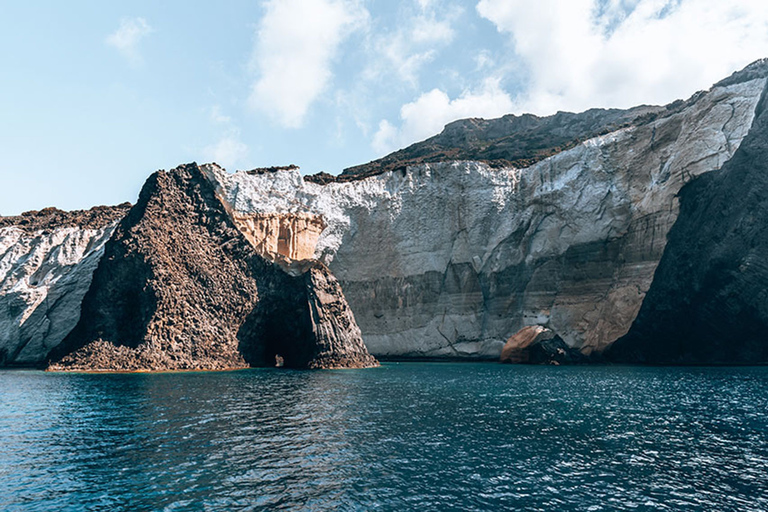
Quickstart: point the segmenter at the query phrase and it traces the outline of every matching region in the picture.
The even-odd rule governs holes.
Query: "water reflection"
[[[224,373],[71,375],[18,372],[0,372],[0,477],[6,486],[0,497],[1,510],[272,509],[354,510],[484,510],[516,507],[530,510],[699,509],[768,509],[768,370],[763,368],[709,369],[594,367],[581,368],[515,367],[487,364],[391,364],[379,369],[315,372],[263,369]]]

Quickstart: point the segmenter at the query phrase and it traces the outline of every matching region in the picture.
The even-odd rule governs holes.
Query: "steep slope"
[[[525,168],[494,168],[483,162],[469,161],[421,164],[360,179],[323,184],[303,180],[297,170],[228,174],[212,166],[208,170],[224,201],[236,216],[286,215],[319,218],[326,226],[318,237],[314,256],[326,263],[339,280],[372,354],[387,357],[467,357],[498,358],[505,340],[526,325],[544,325],[559,335],[569,346],[598,353],[627,332],[638,313],[666,244],[666,235],[678,216],[678,192],[690,179],[719,169],[733,156],[750,127],[768,75],[768,64],[759,62],[688,100],[655,110],[645,120],[580,143]]]
[[[116,223],[127,211],[130,205],[125,204],[113,207],[96,207],[87,211],[64,212],[53,208],[25,213],[14,217],[0,217],[0,365],[37,365],[44,361],[49,351],[61,342],[76,324],[80,315],[81,302],[90,284],[93,273],[103,252],[104,245],[111,235]]]
[[[54,352],[52,370],[171,370],[244,368],[250,366],[274,366],[278,354],[289,367],[369,366],[376,363],[367,352],[340,289],[326,268],[318,262],[304,262],[302,270],[290,272],[262,258],[234,225],[205,176],[194,163],[168,172],[158,171],[148,179],[135,206],[120,223],[106,247],[83,303],[81,318],[74,330]]]
[[[665,364],[735,364],[768,362],[768,221],[768,106],[764,95],[752,129],[731,160],[725,164],[720,172],[703,175],[681,189],[681,212],[670,233],[667,246],[646,299],[630,331],[611,348],[608,355],[614,361]]]

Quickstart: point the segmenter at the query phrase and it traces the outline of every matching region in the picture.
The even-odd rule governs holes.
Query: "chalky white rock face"
[[[733,154],[750,128],[766,79],[715,87],[675,113],[587,141],[525,169],[492,169],[476,161],[425,164],[356,181],[323,185],[304,182],[298,171],[229,174],[214,165],[205,166],[210,179],[217,184],[220,196],[235,214],[308,214],[320,216],[327,226],[318,238],[314,256],[326,262],[340,282],[370,351],[376,356],[433,357],[498,357],[505,340],[525,325],[541,324],[550,327],[570,345],[588,352],[600,351],[627,332],[640,307],[666,243],[666,235],[678,215],[677,193],[684,183],[701,174],[719,169]]]
[[[104,245],[114,230],[113,224],[101,229],[86,229],[75,227],[63,227],[50,231],[40,231],[29,233],[17,227],[0,228],[0,363],[24,365],[33,365],[44,362],[51,349],[60,343],[75,326],[80,316],[81,302],[90,285],[94,271],[103,253]]]

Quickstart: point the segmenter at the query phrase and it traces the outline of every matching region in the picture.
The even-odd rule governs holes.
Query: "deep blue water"
[[[768,510],[768,368],[525,367],[490,364],[391,363],[379,369],[307,372],[272,369],[211,373],[98,375],[0,371],[0,510],[507,510]]]

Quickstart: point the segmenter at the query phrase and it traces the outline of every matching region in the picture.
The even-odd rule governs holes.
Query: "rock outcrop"
[[[516,364],[549,364],[554,365],[584,363],[588,362],[588,358],[579,351],[569,347],[555,332],[543,326],[535,325],[525,327],[507,340],[501,352],[500,362]]]
[[[96,207],[87,211],[64,212],[53,208],[25,213],[17,217],[0,217],[0,365],[36,366],[42,363],[51,349],[59,344],[78,322],[82,300],[90,285],[93,274],[103,252],[104,245],[111,235],[116,223],[127,211],[130,205],[124,204],[113,207]]]
[[[668,114],[669,110],[682,110],[686,106],[685,102],[678,102],[668,108],[655,106],[642,106],[627,110],[611,109],[592,109],[581,113],[559,112],[553,116],[543,117],[527,114],[519,116],[509,115],[490,120],[474,118],[458,120],[448,124],[440,134],[369,163],[346,169],[331,181],[342,182],[380,174],[389,171],[403,170],[407,167],[427,163],[468,160],[483,162],[494,168],[510,167],[523,168],[566,150],[576,147],[583,141],[651,120],[657,116]],[[329,181],[328,174],[307,177],[312,181]]]
[[[194,163],[168,172],[160,171],[152,175],[143,188],[137,203],[119,224],[108,243],[83,302],[82,314],[76,327],[52,354],[51,370],[183,370],[244,368],[251,366],[274,366],[278,355],[283,358],[285,366],[299,368],[363,367],[377,364],[365,348],[358,329],[336,281],[321,262],[304,262],[305,270],[292,275],[276,263],[264,259],[236,227],[201,170]]]
[[[664,364],[743,364],[768,363],[768,98],[764,95],[751,130],[731,160],[725,164],[720,172],[703,175],[681,189],[681,213],[670,233],[667,246],[641,310],[628,334],[616,342],[607,354],[612,360],[622,362]]]
[[[688,181],[721,168],[735,154],[752,123],[768,74],[766,63],[760,62],[686,101],[622,114],[593,111],[584,114],[586,121],[562,115],[534,122],[566,140],[573,137],[582,141],[526,168],[496,167],[477,161],[425,163],[360,179],[320,183],[304,180],[297,170],[257,174],[227,173],[212,166],[207,169],[226,205],[237,215],[306,215],[322,217],[327,226],[318,237],[314,256],[327,264],[340,282],[371,353],[383,357],[445,357],[497,359],[507,337],[528,325],[542,324],[558,333],[568,345],[588,354],[600,352],[628,331],[642,304],[666,245],[666,236],[679,215],[678,192]],[[585,126],[585,135],[617,124],[625,127],[584,140],[570,127]]]

